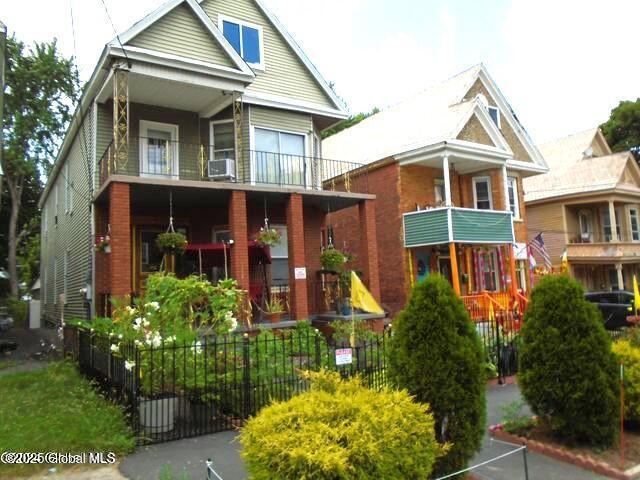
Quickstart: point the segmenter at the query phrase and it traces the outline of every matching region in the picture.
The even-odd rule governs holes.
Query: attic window
[[[489,114],[489,115],[497,127],[500,128],[500,111],[498,107],[491,106],[487,106],[487,110]]]
[[[262,40],[263,36],[262,27],[257,25],[234,19],[221,15],[219,21],[220,27],[225,37],[240,56],[250,65],[260,69],[264,68],[264,63],[263,44]]]

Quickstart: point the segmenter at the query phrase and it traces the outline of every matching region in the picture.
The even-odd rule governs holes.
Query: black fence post
[[[320,370],[321,366],[321,348],[319,335],[315,335],[315,364],[316,362],[315,368],[316,370]]]
[[[249,340],[249,335],[245,333],[243,339],[243,387],[242,391],[243,405],[243,420],[247,420],[249,418],[251,410],[250,399],[250,363]]]
[[[495,330],[496,338],[496,356],[498,375],[498,384],[502,385],[504,382],[503,378],[504,378],[502,361],[501,360],[501,356],[500,333],[500,325],[498,319],[494,317],[493,322]]]

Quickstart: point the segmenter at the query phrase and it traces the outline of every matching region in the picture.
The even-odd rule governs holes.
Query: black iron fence
[[[75,360],[84,374],[98,382],[109,395],[127,408],[132,426],[140,443],[155,443],[222,431],[237,427],[273,400],[286,400],[309,388],[309,382],[301,372],[327,369],[340,372],[344,376],[359,375],[367,386],[378,389],[386,384],[386,334],[358,343],[354,348],[330,342],[315,330],[288,330],[275,334],[264,334],[253,337],[237,335],[206,338],[193,343],[176,344],[170,339],[152,339],[149,343],[131,343],[76,327],[66,326],[64,336],[65,352]]]
[[[521,317],[510,312],[496,312],[493,319],[481,319],[474,322],[478,334],[483,344],[485,356],[485,366],[489,377],[496,377],[500,379],[506,376],[516,375],[518,366],[518,353],[521,341],[521,338],[519,333],[521,325]]]

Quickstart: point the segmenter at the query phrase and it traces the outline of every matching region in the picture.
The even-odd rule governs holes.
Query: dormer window
[[[500,128],[500,111],[498,107],[492,106],[487,106],[487,110],[489,114],[489,115],[497,127]]]
[[[262,27],[246,22],[221,15],[219,21],[219,26],[222,31],[224,36],[229,42],[240,56],[250,65],[256,68],[264,69],[263,36]]]

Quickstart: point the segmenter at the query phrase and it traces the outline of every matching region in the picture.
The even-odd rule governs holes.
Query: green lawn
[[[118,457],[133,450],[135,443],[132,433],[125,421],[124,413],[120,407],[107,401],[94,390],[89,381],[80,375],[73,364],[66,362],[57,362],[39,371],[10,374],[0,378],[0,452],[47,452],[51,451],[65,453],[98,452],[115,452]],[[48,465],[12,465],[0,464],[0,478],[10,475],[28,474],[43,469]]]

